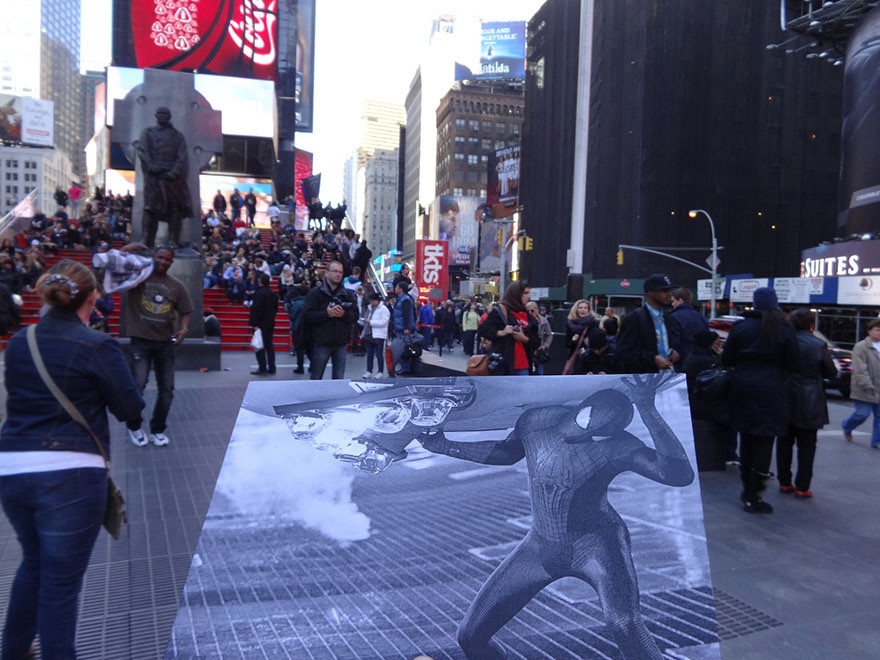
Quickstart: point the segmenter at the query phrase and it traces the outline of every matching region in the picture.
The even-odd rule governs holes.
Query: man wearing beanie
[[[676,288],[668,276],[656,274],[648,277],[644,282],[645,300],[644,306],[627,314],[622,320],[616,344],[616,353],[621,373],[646,373],[671,372],[679,360],[680,328],[678,323],[667,309],[671,300],[671,290]]]
[[[753,309],[744,313],[744,319],[733,326],[723,348],[722,363],[728,367],[734,367],[730,388],[730,418],[734,427],[741,435],[740,455],[743,490],[741,495],[744,511],[751,513],[771,513],[774,508],[760,497],[770,476],[770,467],[774,438],[785,434],[788,429],[788,421],[785,385],[785,372],[797,371],[799,364],[799,347],[795,331],[778,308],[777,296],[772,288],[763,287],[756,290],[753,297]]]

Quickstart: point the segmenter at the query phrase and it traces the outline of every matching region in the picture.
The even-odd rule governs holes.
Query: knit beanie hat
[[[753,305],[756,310],[770,310],[778,308],[778,299],[774,289],[769,287],[762,287],[755,290],[753,297]]]

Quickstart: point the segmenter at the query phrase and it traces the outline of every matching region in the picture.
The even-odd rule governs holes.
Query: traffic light
[[[504,233],[503,228],[499,228],[497,231],[497,243],[498,245],[502,245],[504,240]]]
[[[617,252],[617,262],[616,260],[617,265],[623,265],[624,263],[624,256],[623,251],[624,250],[620,249]]]
[[[524,249],[525,251],[529,251],[533,250],[533,239],[530,237],[526,236],[525,239],[525,245]]]

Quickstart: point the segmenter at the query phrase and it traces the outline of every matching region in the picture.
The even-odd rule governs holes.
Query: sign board
[[[520,145],[513,146],[496,150],[488,159],[487,186],[487,203],[493,207],[493,217],[503,217],[507,214],[502,210],[497,210],[495,206],[516,206],[518,198],[518,191],[520,176]]]
[[[810,302],[810,287],[812,280],[807,278],[775,278],[773,284],[779,303],[786,303],[793,304]]]
[[[425,298],[434,301],[441,301],[446,300],[449,287],[449,242],[444,240],[416,240],[416,283],[419,288],[419,299]]]
[[[838,278],[838,287],[837,304],[843,304],[866,305],[880,305],[880,276],[875,277],[869,276],[854,276],[852,277],[842,277]]]
[[[711,279],[702,279],[697,281],[697,299],[701,301],[706,301],[711,300]],[[725,281],[724,277],[719,279],[716,279],[715,289],[715,300],[724,298]]]
[[[814,278],[819,277],[833,277],[852,276],[866,274],[880,274],[880,240],[854,240],[820,246],[802,251],[801,256],[801,276]]]
[[[54,105],[52,101],[8,95],[0,95],[0,141],[4,142],[28,144],[50,147],[54,145]]]
[[[52,101],[48,101],[24,97],[21,99],[22,115],[22,143],[46,146],[54,146],[54,105]]]
[[[730,302],[751,303],[753,300],[753,295],[755,290],[762,287],[767,287],[769,284],[769,278],[751,278],[745,279],[733,280],[731,284],[730,298]]]
[[[490,22],[482,23],[479,50],[476,43],[468,44],[467,53],[463,62],[455,62],[455,80],[490,80],[525,79],[526,41],[526,24],[523,20],[510,22]]]
[[[549,287],[530,287],[530,298],[535,301],[549,298]]]

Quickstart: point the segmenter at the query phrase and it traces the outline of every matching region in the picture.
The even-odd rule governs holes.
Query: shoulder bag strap
[[[579,334],[579,338],[577,344],[572,353],[570,357],[571,358],[575,357],[580,349],[582,345],[585,336],[586,336],[587,332],[586,328]]]
[[[57,385],[47,370],[40,354],[36,339],[36,324],[30,324],[26,331],[27,342],[34,362],[43,381],[58,402],[73,419],[89,432],[96,444],[109,471],[109,460],[99,440],[92,430],[89,424],[68,398]]]

